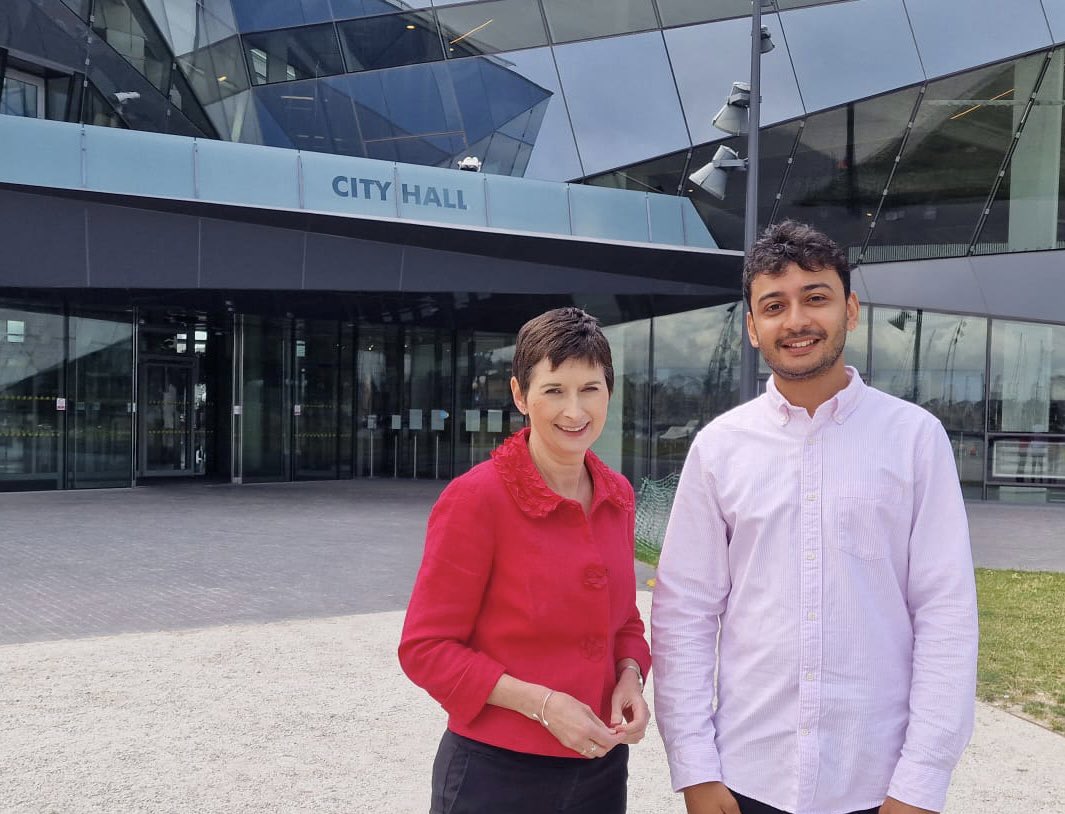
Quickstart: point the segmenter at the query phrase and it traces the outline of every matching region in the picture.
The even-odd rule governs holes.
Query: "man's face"
[[[800,381],[815,378],[843,365],[842,355],[847,332],[857,327],[859,307],[856,295],[844,296],[842,282],[834,268],[807,271],[794,263],[789,263],[780,276],[758,275],[753,279],[751,287],[751,310],[747,316],[752,345],[760,350],[771,370],[783,380]]]

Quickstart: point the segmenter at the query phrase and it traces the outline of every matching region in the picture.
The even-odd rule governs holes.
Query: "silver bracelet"
[[[545,717],[546,704],[551,696],[554,694],[554,690],[549,690],[545,695],[542,701],[540,715],[534,714],[532,715],[533,719],[539,722],[544,728],[549,728],[549,724]]]
[[[636,673],[639,686],[642,692],[644,685],[644,681],[641,670],[638,665],[631,664],[627,664],[623,666],[621,673],[625,670],[631,670]],[[617,675],[620,679],[621,672]]]

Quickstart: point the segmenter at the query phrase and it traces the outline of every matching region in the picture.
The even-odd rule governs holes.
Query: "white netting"
[[[636,519],[635,524],[636,550],[640,559],[656,561],[661,550],[671,509],[679,480],[679,473],[673,473],[657,480],[646,478],[642,479],[636,498]]]

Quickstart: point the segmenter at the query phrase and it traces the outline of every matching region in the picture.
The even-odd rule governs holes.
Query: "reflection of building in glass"
[[[100,485],[173,474],[264,480],[360,476],[447,477],[477,462],[513,424],[505,383],[513,334],[526,316],[572,301],[602,316],[617,354],[617,393],[602,454],[634,479],[676,470],[697,427],[737,402],[740,319],[735,258],[720,252],[742,246],[745,178],[735,171],[719,201],[688,180],[723,145],[745,153],[744,141],[714,128],[712,117],[734,81],[747,79],[750,2],[683,0],[291,0],[14,0],[0,5],[0,133],[17,117],[50,120],[39,147],[55,158],[79,138],[89,161],[34,171],[30,155],[8,162],[0,189],[4,246],[10,258],[0,283],[0,479],[11,488]],[[1065,496],[1054,474],[1065,433],[1065,276],[1060,269],[1065,240],[1065,5],[1048,0],[904,3],[780,0],[764,20],[777,48],[763,57],[759,223],[795,218],[816,224],[848,247],[864,315],[847,357],[871,383],[935,412],[951,435],[969,495],[1035,501]],[[192,157],[174,139],[110,148],[94,126],[197,139]],[[475,157],[485,218],[470,226],[470,189],[442,171]],[[169,383],[177,394],[156,421],[135,409]],[[333,179],[350,212],[330,218]],[[299,159],[281,171],[270,149],[282,148]],[[404,180],[411,164],[443,174]],[[217,194],[227,183],[241,191],[236,199]],[[89,125],[69,139],[64,124]]]

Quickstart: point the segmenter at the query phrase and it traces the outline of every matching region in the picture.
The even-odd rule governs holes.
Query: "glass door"
[[[197,380],[194,361],[146,360],[141,364],[139,426],[140,451],[139,476],[175,476],[196,474],[197,457],[194,450],[195,414],[193,383]]]
[[[341,347],[340,324],[334,321],[297,320],[295,324],[295,392],[292,413],[293,417],[295,478],[300,479],[331,479],[339,477],[340,463],[343,457],[341,445],[341,382],[344,372],[339,363]]]

